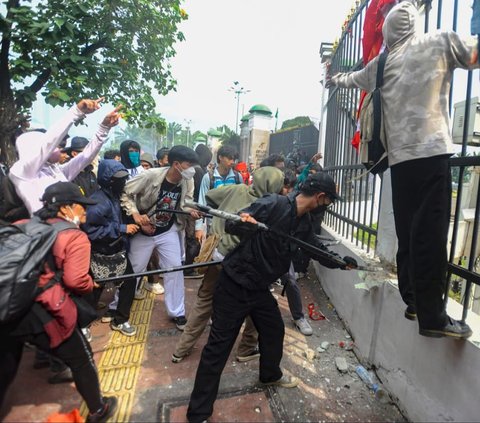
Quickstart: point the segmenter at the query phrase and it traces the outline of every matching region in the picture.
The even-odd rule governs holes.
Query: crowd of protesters
[[[72,125],[99,109],[103,99],[95,100],[82,100],[51,128],[25,131],[16,140],[18,159],[9,170],[2,166],[2,190],[9,188],[12,192],[11,200],[1,212],[4,223],[22,224],[34,218],[57,226],[60,221],[68,226],[59,230],[53,249],[54,267],[46,264],[38,285],[43,287],[58,269],[61,273],[61,282],[39,294],[28,313],[20,319],[1,326],[5,341],[0,348],[1,367],[0,402],[15,376],[25,342],[36,347],[35,368],[50,366],[49,384],[74,381],[89,410],[87,421],[106,421],[117,407],[116,397],[102,397],[90,346],[91,336],[89,326],[101,308],[100,300],[104,287],[94,281],[105,277],[140,274],[147,269],[175,268],[192,262],[209,245],[211,253],[204,261],[223,259],[242,244],[240,236],[226,233],[225,222],[219,218],[207,219],[198,211],[187,206],[191,201],[236,213],[267,195],[300,195],[294,189],[298,176],[304,179],[314,174],[312,167],[321,156],[315,155],[310,163],[296,172],[285,168],[283,155],[271,155],[255,170],[244,162],[239,162],[236,150],[230,146],[222,146],[215,154],[202,142],[194,150],[185,146],[159,149],[155,158],[135,140],[125,140],[118,150],[107,150],[99,161],[98,157],[110,130],[121,118],[120,107],[106,115],[92,140],[81,137],[68,138],[68,132]],[[166,312],[182,335],[171,359],[177,364],[186,357],[211,318],[216,326],[214,294],[223,266],[211,266],[204,275],[193,269],[168,272],[163,277],[163,286],[155,279],[127,277],[116,285],[115,296],[101,316],[101,321],[126,336],[135,336],[137,329],[129,322],[133,301],[144,299],[146,289],[164,297]],[[261,363],[271,360],[269,349],[263,351],[261,321],[247,313],[244,317],[247,322],[237,356],[240,362],[262,357]],[[313,333],[305,317],[292,263],[281,279],[279,274],[269,282],[284,282],[295,326],[305,335]],[[194,307],[186,319],[184,277],[203,278]],[[48,307],[56,290],[61,290],[70,300],[62,315],[51,314]],[[335,185],[328,175],[324,175],[329,184],[322,187],[331,202],[336,198]],[[278,347],[283,341],[283,323],[276,322],[277,331],[271,333]],[[278,319],[278,313],[272,313],[271,318]],[[280,374],[278,370],[269,379]]]
[[[325,247],[318,236],[326,209],[340,199],[335,182],[318,164],[321,154],[316,154],[306,163],[301,163],[295,151],[286,157],[277,154],[266,157],[255,170],[251,163],[239,162],[235,148],[225,144],[213,153],[203,142],[194,149],[182,145],[159,149],[155,156],[145,151],[137,140],[124,140],[118,150],[108,150],[98,159],[109,132],[121,119],[121,106],[106,115],[91,140],[81,137],[68,138],[69,128],[100,108],[103,99],[82,100],[51,128],[25,131],[16,138],[17,160],[9,170],[3,164],[0,169],[2,196],[1,217],[5,224],[26,225],[30,222],[47,222],[58,232],[51,250],[51,259],[43,262],[35,300],[23,315],[0,326],[0,406],[16,374],[25,343],[37,348],[35,367],[45,364],[60,376],[49,380],[57,382],[72,381],[87,405],[89,422],[107,421],[117,408],[117,398],[102,395],[90,344],[90,325],[97,315],[104,286],[94,281],[119,275],[114,297],[100,319],[125,336],[136,336],[137,329],[130,323],[132,303],[144,299],[146,290],[164,297],[165,310],[173,325],[182,333],[172,353],[172,362],[179,364],[187,358],[211,319],[210,334],[200,360],[187,414],[189,422],[205,421],[211,416],[224,366],[244,322],[242,338],[235,357],[241,362],[259,358],[259,380],[266,386],[297,387],[299,379],[285,376],[280,367],[285,327],[277,304],[271,293],[271,284],[284,284],[294,326],[306,337],[313,333],[306,319],[297,280],[305,274],[311,257],[329,268],[356,269],[356,259],[336,255]],[[453,33],[424,38],[415,35],[416,8],[406,1],[393,8],[385,21],[384,34],[390,52],[385,71],[385,119],[394,198],[395,223],[399,239],[398,264],[400,290],[407,307],[405,317],[419,320],[421,335],[465,338],[471,335],[470,327],[447,316],[441,296],[445,276],[449,194],[447,101],[449,82],[454,67],[478,67],[476,51]],[[373,60],[361,71],[333,76],[329,84],[370,90],[374,87],[377,60]],[[202,278],[192,310],[186,310],[184,278]],[[205,218],[202,205],[241,216],[240,222],[217,217]],[[145,279],[141,276],[147,269],[173,269],[163,275],[163,285],[155,278]],[[414,80],[402,69],[418,62],[418,56],[425,59]],[[221,261],[203,270],[181,268],[195,262]],[[420,103],[422,112],[410,115],[405,104]],[[63,297],[61,309],[52,307],[59,295]],[[427,69],[430,65],[438,71],[433,77]],[[431,100],[440,96],[441,105]],[[261,223],[270,230],[259,230]]]

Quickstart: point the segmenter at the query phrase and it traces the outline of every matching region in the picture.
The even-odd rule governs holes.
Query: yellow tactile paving
[[[139,374],[148,335],[148,330],[153,309],[155,294],[148,292],[145,299],[140,301],[134,301],[131,312],[130,324],[137,326],[137,334],[132,337],[127,337],[116,331],[112,331],[109,341],[97,365],[102,393],[106,396],[114,396],[118,398],[119,406],[116,413],[110,420],[116,422],[128,422],[133,407],[135,390]],[[81,413],[85,418],[88,411],[84,402],[81,407]]]

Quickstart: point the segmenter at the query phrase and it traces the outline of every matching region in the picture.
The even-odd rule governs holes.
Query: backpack
[[[51,248],[55,242],[58,232],[68,229],[77,228],[74,224],[63,221],[50,224],[35,217],[23,223],[0,226],[0,261],[2,265],[0,269],[0,324],[11,323],[22,317],[30,309],[38,295],[52,285],[51,282],[55,283],[59,281],[58,272],[54,278],[43,288],[38,287],[39,278],[44,271],[44,266],[46,262],[50,263],[51,269],[55,269]]]
[[[212,169],[209,170],[210,185],[209,189],[213,189],[215,183],[214,170]],[[234,170],[233,171],[235,180],[235,184],[241,184],[243,183],[243,179],[238,171]]]
[[[0,219],[6,222],[12,223],[16,221],[29,218],[30,214],[23,201],[18,195],[14,185],[7,173],[7,175],[2,175],[0,182]]]
[[[375,90],[365,96],[360,112],[360,142],[359,153],[361,162],[372,174],[383,173],[388,167],[388,159],[386,151],[386,138],[381,101],[381,94],[380,89],[383,84],[383,77],[384,69],[388,54],[385,50],[379,56],[377,73],[376,78],[376,85]]]

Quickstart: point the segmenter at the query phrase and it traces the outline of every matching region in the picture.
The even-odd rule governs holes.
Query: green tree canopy
[[[222,126],[215,128],[219,131],[222,132],[222,136],[220,138],[221,143],[222,141],[222,145],[229,145],[235,148],[238,154],[239,152],[240,154],[240,135],[236,134],[234,130],[230,129],[227,125],[222,125]]]
[[[286,129],[297,127],[306,126],[313,124],[312,120],[307,116],[298,116],[296,118],[285,120],[282,124],[281,130]]]
[[[130,122],[143,126],[150,124],[163,126],[158,119],[149,120],[155,109],[154,93],[166,94],[176,87],[168,60],[175,55],[174,42],[185,40],[178,28],[179,23],[188,16],[180,7],[180,0],[115,0],[84,0],[80,1],[48,0],[6,0],[0,11],[0,32],[2,38],[0,52],[0,147],[10,163],[14,158],[11,143],[16,129],[22,124],[32,104],[40,92],[49,105],[70,105],[82,98],[105,96],[110,103],[123,103],[125,118]]]

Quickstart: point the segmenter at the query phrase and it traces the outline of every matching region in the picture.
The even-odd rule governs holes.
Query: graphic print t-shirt
[[[179,201],[182,190],[180,185],[172,184],[165,179],[162,184],[159,193],[157,201],[157,206],[155,212],[154,219],[156,230],[154,235],[158,235],[167,232],[172,226],[176,218],[174,214],[172,213],[165,212],[165,210],[175,210]]]

